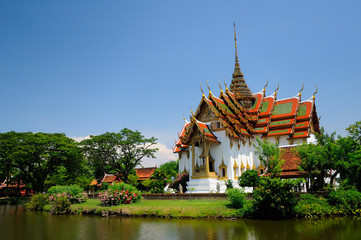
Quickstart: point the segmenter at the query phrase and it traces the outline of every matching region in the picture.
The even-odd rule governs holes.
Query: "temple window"
[[[238,180],[239,176],[240,176],[239,171],[239,167],[236,162],[235,160],[233,167],[234,173],[234,180]]]
[[[219,172],[220,176],[219,179],[227,179],[227,166],[225,165],[223,159],[222,162],[220,166],[219,167]]]

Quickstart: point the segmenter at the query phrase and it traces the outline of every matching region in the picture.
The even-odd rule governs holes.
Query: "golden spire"
[[[235,65],[234,74],[241,74],[241,71],[238,58],[237,43],[236,35],[235,22],[234,25],[234,33],[235,49]]]
[[[230,86],[230,91],[234,94],[237,101],[247,109],[249,109],[252,105],[255,99],[252,92],[247,85],[244,78],[242,73],[241,70],[238,58],[237,43],[235,24],[234,22],[234,29],[235,51],[235,61],[234,72],[232,75],[232,80]]]

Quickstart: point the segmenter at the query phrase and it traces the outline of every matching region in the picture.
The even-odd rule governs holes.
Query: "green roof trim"
[[[295,125],[295,127],[299,127],[306,126],[306,123],[299,123]]]
[[[259,100],[259,98],[255,98],[257,99],[255,101],[250,109],[251,110],[255,109]]]
[[[293,136],[298,136],[307,134],[307,132],[298,132],[293,134],[295,135]]]
[[[273,110],[272,115],[276,115],[287,114],[292,112],[292,108],[293,104],[292,102],[287,102],[289,103],[284,103],[275,105]]]
[[[261,128],[256,128],[253,130],[258,131],[264,130],[265,127],[259,127]]]
[[[306,105],[301,105],[300,107],[299,105],[298,114],[297,112],[298,116],[302,116],[306,115],[306,111],[307,107]]]
[[[288,129],[286,129],[282,130],[270,131],[269,134],[278,133],[284,133],[288,132]]]
[[[262,119],[257,122],[258,124],[262,123],[266,123],[267,122],[267,118],[263,118],[265,119]]]
[[[271,121],[270,126],[279,125],[287,124],[291,123],[291,122],[290,118],[289,120],[284,120],[272,122]]]
[[[261,106],[259,112],[262,113],[267,111],[269,105],[269,101],[264,101]]]

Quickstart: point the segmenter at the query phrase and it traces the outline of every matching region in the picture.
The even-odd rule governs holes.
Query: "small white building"
[[[248,169],[257,169],[261,174],[265,169],[256,155],[255,138],[266,139],[271,142],[278,143],[280,147],[286,149],[283,154],[285,162],[281,176],[285,178],[292,178],[299,177],[302,173],[297,169],[298,161],[288,149],[304,142],[310,143],[315,141],[315,133],[320,131],[315,104],[315,94],[309,99],[302,101],[301,94],[302,88],[296,96],[284,99],[277,99],[277,88],[272,95],[266,96],[266,87],[258,93],[252,93],[246,83],[238,61],[236,38],[235,43],[236,50],[234,71],[230,88],[226,87],[224,92],[221,87],[219,97],[215,96],[210,90],[207,98],[203,92],[201,101],[196,111],[192,113],[190,121],[185,120],[183,127],[175,146],[174,152],[179,154],[179,173],[188,172],[190,177],[188,184],[188,190],[197,193],[207,193],[217,191],[217,183],[220,187],[220,192],[224,192],[226,188],[224,181],[230,179],[234,181],[234,186],[238,187],[237,178]]]

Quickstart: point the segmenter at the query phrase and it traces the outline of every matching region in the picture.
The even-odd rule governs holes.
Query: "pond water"
[[[0,205],[0,239],[9,240],[17,239],[36,240],[68,240],[75,239],[98,240],[124,239],[128,240],[137,239],[145,239],[149,240],[156,239],[160,240],[164,239],[189,240],[195,239],[199,240],[206,239],[258,239],[276,240],[285,239],[326,239],[330,240],[337,239],[361,239],[361,217],[347,218],[338,218],[318,220],[295,220],[273,221],[249,220],[209,220],[199,219],[195,220],[185,219],[134,218],[128,217],[107,217],[72,215],[50,215],[46,212],[28,211],[22,206]]]

